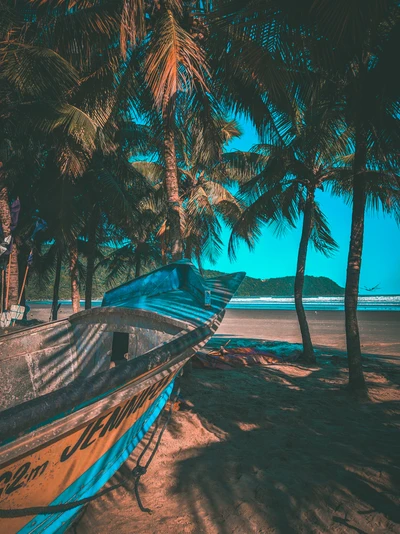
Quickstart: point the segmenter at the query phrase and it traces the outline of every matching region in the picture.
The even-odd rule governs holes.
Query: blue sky
[[[362,267],[361,274],[360,293],[366,293],[364,287],[372,287],[379,284],[379,289],[369,294],[400,294],[400,229],[393,218],[377,213],[367,213]],[[227,250],[229,232],[225,231],[223,235],[225,249],[215,266],[204,266],[227,272],[245,270],[250,277],[265,278],[294,275],[295,271],[300,233],[299,227],[287,233],[282,237],[276,237],[272,228],[265,228],[254,251],[250,252],[246,245],[240,245],[235,263],[229,260]],[[343,287],[345,283],[346,267],[350,232],[351,208],[338,198],[332,197],[327,193],[320,193],[318,199],[331,226],[333,235],[339,246],[339,250],[332,257],[328,258],[316,252],[310,247],[308,256],[306,274],[317,276],[328,276]],[[230,149],[247,150],[257,143],[257,135],[251,124],[243,121],[243,135],[230,145]]]

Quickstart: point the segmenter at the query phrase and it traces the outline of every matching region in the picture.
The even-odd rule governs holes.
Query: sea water
[[[228,307],[232,309],[246,309],[295,310],[294,297],[281,297],[277,296],[265,297],[255,297],[237,297],[232,299]],[[400,311],[400,295],[360,295],[358,305],[358,310],[363,311]],[[344,310],[344,297],[332,296],[325,296],[321,297],[304,297],[303,303],[306,310],[331,310]],[[28,305],[51,305],[51,301],[29,301]],[[62,300],[60,303],[67,306],[71,305],[71,300]],[[100,306],[102,300],[96,300],[92,302],[93,306]],[[84,301],[81,301],[81,305],[84,305]]]
[[[233,298],[228,307],[235,309],[258,309],[295,310],[294,297],[278,297],[243,297]],[[363,311],[400,311],[400,295],[360,295],[358,302],[358,310]],[[325,296],[321,297],[304,297],[303,302],[305,310],[331,310],[344,310],[344,297],[334,296]]]

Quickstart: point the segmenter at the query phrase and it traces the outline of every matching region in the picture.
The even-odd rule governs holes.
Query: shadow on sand
[[[400,486],[400,442],[398,429],[400,408],[399,370],[376,364],[366,373],[374,401],[358,405],[339,388],[347,381],[342,362],[335,362],[309,367],[300,364],[245,368],[228,371],[195,370],[182,383],[183,396],[194,404],[193,413],[177,413],[170,424],[171,441],[181,441],[184,451],[173,455],[169,460],[173,465],[163,488],[168,509],[148,518],[149,532],[263,533],[356,532],[400,532],[399,490]],[[183,433],[194,430],[186,422],[193,416],[212,437],[207,445],[198,446]],[[181,530],[175,520],[178,513],[185,515],[188,527]],[[147,477],[162,476],[158,462]],[[136,532],[133,519],[124,532]],[[78,532],[103,532],[86,528]],[[104,499],[102,509],[111,503]],[[154,501],[158,496],[145,494]]]

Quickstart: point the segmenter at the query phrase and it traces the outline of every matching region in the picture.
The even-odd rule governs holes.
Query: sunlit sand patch
[[[251,431],[258,430],[262,427],[260,425],[256,424],[240,422],[238,422],[237,425],[240,430],[245,431]]]
[[[273,365],[274,369],[279,369],[280,371],[288,376],[295,377],[306,377],[312,374],[313,372],[318,371],[318,368],[313,368],[301,367],[297,365],[293,364],[283,364],[279,365]]]

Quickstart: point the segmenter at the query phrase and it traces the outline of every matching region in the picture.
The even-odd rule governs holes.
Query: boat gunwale
[[[22,433],[25,435],[34,429],[46,426],[46,421],[50,421],[56,417],[61,418],[69,409],[71,414],[79,411],[83,408],[82,404],[96,398],[87,406],[93,406],[100,396],[104,397],[123,387],[136,378],[140,379],[143,374],[152,371],[161,365],[167,363],[184,352],[191,347],[198,344],[213,333],[212,326],[224,312],[224,309],[216,313],[207,321],[196,327],[192,326],[190,330],[181,330],[167,342],[164,342],[143,354],[117,367],[102,372],[88,378],[78,378],[73,382],[55,391],[17,405],[0,412],[0,435],[2,439],[1,448],[19,437]]]
[[[101,399],[74,412],[66,415],[37,428],[7,443],[0,444],[1,464],[1,469],[5,468],[27,454],[27,452],[33,453],[40,449],[44,445],[50,445],[61,438],[80,430],[98,417],[106,411],[111,410],[117,405],[136,395],[140,394],[144,390],[165,377],[173,374],[182,367],[182,361],[189,360],[191,356],[186,353],[191,349],[187,348],[182,354],[179,354],[171,360],[150,371],[145,377],[140,376],[135,380],[128,383],[122,388]],[[58,431],[59,427],[64,424],[72,423],[72,421],[76,421],[70,427],[64,431]],[[113,398],[113,402],[106,406],[104,402],[109,397]],[[88,412],[90,415],[89,419],[87,416]],[[28,435],[30,439],[26,439]]]
[[[38,332],[47,330],[63,323],[72,325],[78,319],[84,318],[92,316],[107,315],[111,318],[114,315],[120,314],[136,316],[152,319],[158,319],[159,322],[169,324],[183,329],[188,327],[191,323],[158,312],[147,310],[143,308],[132,308],[120,306],[100,306],[87,310],[83,310],[72,315],[66,318],[30,326],[11,332],[0,334],[0,344],[11,337],[16,338],[35,333],[34,330],[37,330]],[[0,354],[0,359],[6,359],[11,356]]]

